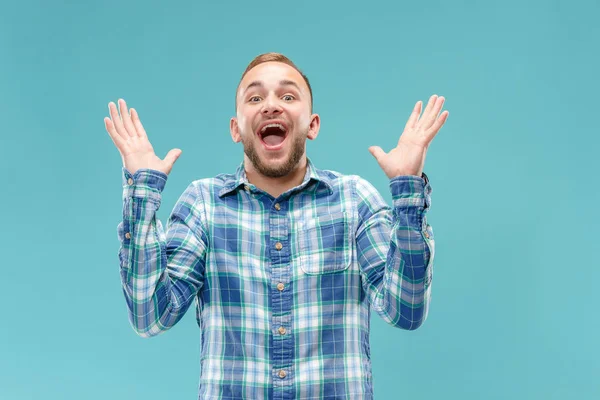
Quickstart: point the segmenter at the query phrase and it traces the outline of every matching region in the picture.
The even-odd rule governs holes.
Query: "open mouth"
[[[288,130],[287,125],[281,121],[271,121],[273,122],[264,123],[260,126],[257,132],[258,135],[265,148],[269,150],[277,150],[283,147],[284,142],[287,136]]]

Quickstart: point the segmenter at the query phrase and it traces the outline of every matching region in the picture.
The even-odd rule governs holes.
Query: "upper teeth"
[[[275,127],[280,129],[283,131],[285,131],[285,129],[282,124],[274,123],[272,124],[268,124],[264,126],[261,130],[261,133],[264,133],[267,128],[270,128]]]

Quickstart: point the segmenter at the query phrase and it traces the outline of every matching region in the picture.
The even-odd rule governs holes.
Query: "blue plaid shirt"
[[[180,197],[170,215],[165,230],[156,216],[167,175],[156,170],[142,169],[132,175],[123,168],[123,220],[118,227],[121,280],[132,326],[140,336],[149,337],[165,332],[180,320],[194,300],[201,337],[200,399],[371,399],[373,395],[369,339],[369,323],[371,309],[393,326],[410,330],[418,328],[426,318],[429,304],[433,266],[434,236],[425,214],[431,205],[431,189],[426,176],[400,176],[390,180],[393,207],[389,207],[375,188],[362,177],[317,169],[309,159],[303,183],[275,198],[248,182],[242,163],[235,174],[225,174],[192,182]]]

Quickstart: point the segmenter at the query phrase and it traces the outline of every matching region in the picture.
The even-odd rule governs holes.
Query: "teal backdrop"
[[[103,125],[108,103],[123,98],[137,110],[160,157],[174,146],[184,151],[169,177],[158,216],[164,223],[179,196],[191,180],[234,171],[242,159],[242,147],[230,139],[228,123],[234,112],[234,92],[243,69],[254,56],[271,50],[289,55],[310,78],[323,127],[317,140],[308,144],[308,154],[318,167],[364,176],[391,202],[387,179],[367,149],[374,144],[389,150],[396,142],[415,102],[436,94],[445,96],[449,119],[430,147],[425,166],[433,187],[430,221],[437,237],[432,303],[428,320],[416,332],[401,331],[385,324],[377,315],[372,318],[372,356],[376,399],[600,399],[599,190],[598,186],[600,29],[598,1],[341,1],[175,2],[106,0],[99,2],[3,1],[0,17],[0,94],[1,248],[0,399],[196,399],[199,374],[199,331],[192,311],[168,333],[151,339],[139,338],[130,327],[119,279],[117,226],[121,215],[121,159]]]

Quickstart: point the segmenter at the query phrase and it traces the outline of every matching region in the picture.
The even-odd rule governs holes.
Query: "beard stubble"
[[[304,154],[305,150],[305,141],[308,133],[308,129],[305,131],[294,137],[291,147],[290,152],[286,160],[280,165],[269,165],[262,161],[256,150],[254,142],[251,137],[248,141],[245,139],[246,135],[242,135],[242,143],[244,148],[244,152],[255,168],[261,175],[272,178],[277,178],[285,176],[292,172],[299,162]]]

